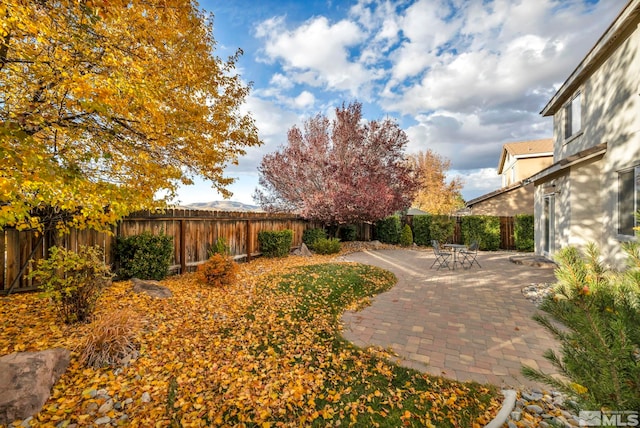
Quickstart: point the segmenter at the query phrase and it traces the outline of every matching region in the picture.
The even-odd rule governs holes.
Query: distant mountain
[[[260,207],[253,205],[245,204],[240,202],[223,200],[224,201],[200,202],[183,205],[184,207],[194,209],[202,209],[224,211],[262,211]]]

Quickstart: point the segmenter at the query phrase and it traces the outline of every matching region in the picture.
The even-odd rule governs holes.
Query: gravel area
[[[532,284],[523,288],[522,291],[523,294],[526,299],[533,302],[537,306],[539,306],[543,299],[548,295],[552,294],[554,284],[548,283],[542,283],[538,284]]]

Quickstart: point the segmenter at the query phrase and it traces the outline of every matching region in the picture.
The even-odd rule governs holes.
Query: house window
[[[633,228],[639,223],[636,218],[636,214],[639,208],[640,192],[640,166],[620,172],[618,176],[618,232],[620,235],[633,236],[635,235]]]
[[[581,130],[581,97],[579,92],[564,108],[565,114],[565,139],[570,138]]]

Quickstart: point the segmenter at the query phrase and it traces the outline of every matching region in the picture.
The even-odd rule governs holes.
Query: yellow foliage
[[[163,206],[163,201],[153,201],[158,192],[171,197],[180,183],[190,183],[194,175],[201,175],[210,180],[217,190],[228,194],[225,188],[232,180],[223,176],[224,166],[244,153],[244,148],[260,144],[252,118],[237,110],[250,90],[233,71],[240,52],[224,62],[212,53],[215,46],[210,20],[197,8],[197,3],[183,0],[151,0],[142,2],[123,0],[61,0],[57,2],[6,0],[0,3],[0,157],[3,161],[0,177],[0,227],[43,228],[43,222],[57,222],[60,228],[72,226],[100,229],[132,211]]]
[[[376,388],[369,380],[381,375],[388,379],[393,375],[385,351],[350,347],[335,348],[334,338],[340,328],[329,311],[318,310],[314,317],[299,317],[295,310],[302,296],[279,291],[273,276],[303,265],[330,262],[330,256],[260,259],[240,265],[238,280],[223,289],[204,285],[194,273],[162,281],[174,293],[171,299],[159,299],[131,292],[131,282],[115,282],[99,299],[96,323],[59,327],[48,302],[32,293],[5,297],[0,306],[0,356],[20,350],[33,351],[57,346],[75,349],[93,335],[92,330],[117,314],[145,313],[133,340],[139,345],[139,357],[128,366],[116,369],[84,367],[79,352],[73,352],[69,368],[54,386],[51,397],[31,423],[36,426],[50,426],[65,421],[83,426],[92,426],[97,416],[88,414],[91,405],[102,404],[95,396],[95,390],[104,389],[120,406],[111,410],[109,416],[116,420],[126,413],[131,426],[170,426],[173,422],[185,426],[322,426],[353,425],[364,415],[383,418],[409,401],[429,411],[400,411],[401,419],[414,426],[442,426],[442,421],[456,419],[452,426],[470,426],[467,407],[482,408],[467,385],[418,374],[403,383],[403,388]],[[485,420],[495,413],[500,404],[496,399],[481,417]],[[428,390],[414,386],[417,381],[431,385]],[[145,392],[151,397],[148,403],[141,399]],[[365,387],[356,393],[355,384]],[[171,390],[175,394],[169,407]]]
[[[414,206],[431,214],[450,214],[457,209],[464,207],[464,203],[460,193],[463,183],[459,176],[448,182],[447,181],[446,173],[449,169],[450,161],[428,149],[426,152],[419,152],[409,156],[409,160],[412,165],[420,183],[417,195],[413,203]]]

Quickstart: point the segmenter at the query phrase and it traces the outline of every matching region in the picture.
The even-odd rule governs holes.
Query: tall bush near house
[[[123,279],[135,278],[145,279],[162,280],[167,276],[173,252],[173,238],[164,234],[154,235],[147,231],[140,234],[127,237],[120,237],[116,238],[115,253],[116,262],[119,267],[117,272],[119,277]]]
[[[49,257],[38,261],[37,267],[29,276],[40,282],[40,288],[44,291],[44,295],[51,298],[60,316],[65,323],[83,322],[88,321],[93,312],[97,298],[104,287],[111,281],[112,275],[109,267],[104,264],[102,249],[98,246],[93,247],[81,246],[77,253],[60,247],[51,247],[49,251]]]
[[[399,215],[392,215],[380,220],[376,222],[375,226],[376,238],[380,241],[384,243],[393,244],[398,244],[400,240],[401,234],[401,223]]]
[[[427,215],[420,215],[418,216],[414,216],[412,221],[413,225],[413,229],[414,241],[417,245],[430,245],[431,238],[430,235],[430,230],[431,216]]]
[[[498,250],[500,246],[500,221],[499,217],[491,216],[466,216],[462,218],[461,229],[462,238],[466,245],[474,241],[478,241],[481,250]]]
[[[413,234],[411,228],[407,223],[403,228],[400,240],[400,245],[407,247],[407,246],[411,246],[413,243]]]
[[[516,215],[514,219],[514,233],[516,250],[529,252],[534,251],[535,246],[534,235],[534,215],[523,215]]]
[[[441,215],[432,216],[430,223],[430,237],[432,240],[436,240],[441,243],[450,241],[453,237],[455,225],[455,220],[448,216]]]
[[[262,231],[258,233],[258,239],[260,247],[260,250],[265,257],[284,257],[289,254],[293,240],[293,231],[289,229],[279,231]]]
[[[640,409],[640,312],[640,246],[636,243],[624,246],[629,261],[627,270],[620,272],[609,272],[600,262],[598,249],[592,244],[587,247],[586,255],[581,254],[576,248],[568,247],[559,252],[556,259],[560,267],[556,271],[557,283],[554,291],[555,295],[546,299],[540,307],[547,315],[537,315],[533,318],[554,335],[561,345],[560,355],[551,350],[546,351],[545,356],[563,376],[570,381],[565,382],[531,367],[523,366],[522,373],[530,379],[543,382],[575,397],[579,405],[586,410],[606,408],[616,410]]]

